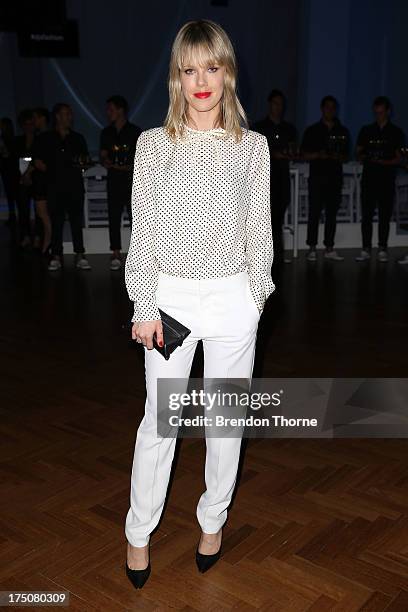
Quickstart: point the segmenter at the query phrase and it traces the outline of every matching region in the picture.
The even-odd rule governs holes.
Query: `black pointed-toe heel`
[[[151,570],[150,559],[148,565],[145,569],[138,570],[130,569],[126,561],[126,572],[127,576],[133,585],[137,589],[142,588],[145,583],[149,577]]]
[[[209,569],[219,560],[221,553],[221,545],[220,548],[216,553],[208,555],[209,554],[203,554],[199,552],[197,546],[196,555],[196,563],[198,568],[200,572],[204,573]]]

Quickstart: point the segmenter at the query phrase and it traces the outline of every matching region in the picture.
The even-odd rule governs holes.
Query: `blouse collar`
[[[193,133],[205,134],[212,133],[216,133],[220,132],[221,133],[225,132],[225,129],[221,127],[217,127],[205,130],[200,130],[193,128],[188,125],[184,123],[183,126],[188,132]]]
[[[191,127],[184,123],[183,126],[185,129],[185,134],[183,141],[188,144],[192,144],[202,142],[209,142],[213,144],[215,157],[216,157],[219,163],[222,163],[222,157],[219,145],[220,141],[225,138],[226,130],[221,127],[212,128],[207,130],[198,130]],[[196,149],[194,146],[195,155],[197,155]]]

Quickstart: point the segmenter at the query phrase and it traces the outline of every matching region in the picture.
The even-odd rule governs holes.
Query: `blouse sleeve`
[[[266,136],[261,135],[261,144],[256,165],[254,177],[252,181],[249,202],[249,206],[246,223],[246,251],[249,268],[249,275],[250,289],[257,306],[261,313],[267,299],[275,289],[271,274],[271,268],[274,254],[273,246],[271,218],[270,183],[270,156],[268,142]]]
[[[132,227],[130,243],[125,265],[125,283],[129,297],[134,303],[134,313],[131,322],[136,322],[161,319],[155,297],[158,281],[158,265],[154,253],[155,210],[154,199],[154,192],[151,177],[152,168],[150,163],[152,158],[153,146],[146,132],[142,132],[137,141],[134,162],[131,203],[132,207]]]

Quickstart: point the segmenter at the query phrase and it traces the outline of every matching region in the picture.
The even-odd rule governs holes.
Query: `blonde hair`
[[[169,97],[169,108],[163,125],[172,141],[184,136],[184,124],[188,124],[187,109],[187,102],[182,90],[180,75],[183,65],[188,63],[195,57],[200,65],[207,66],[216,64],[225,67],[224,87],[221,99],[221,111],[214,127],[221,127],[225,129],[227,137],[231,135],[235,137],[235,141],[239,142],[242,137],[241,121],[245,128],[249,129],[247,117],[236,93],[237,77],[237,62],[233,46],[226,32],[215,22],[203,19],[188,22],[183,25],[177,34],[172,47],[169,69],[168,81]]]

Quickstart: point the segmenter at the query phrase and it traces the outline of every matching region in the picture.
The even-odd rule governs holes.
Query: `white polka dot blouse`
[[[132,195],[132,228],[129,248],[125,264],[125,282],[130,300],[134,302],[133,322],[161,319],[155,297],[159,271],[172,275],[197,279],[229,276],[247,269],[249,276],[250,289],[258,309],[262,312],[266,300],[275,289],[271,274],[273,251],[270,203],[270,157],[267,139],[260,133],[242,128],[242,141],[237,143],[223,128],[196,130],[186,125],[183,136],[173,143],[162,125],[142,131],[137,141],[134,164]]]

